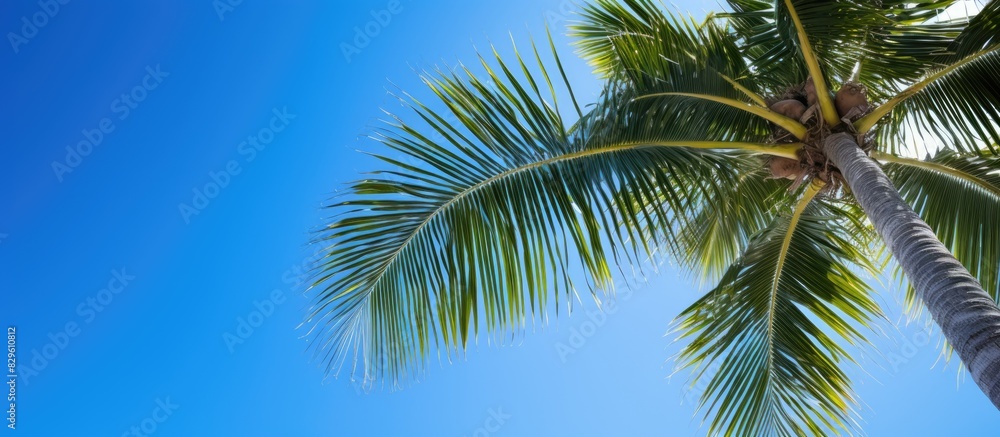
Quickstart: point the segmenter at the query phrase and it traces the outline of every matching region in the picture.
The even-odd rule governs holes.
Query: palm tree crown
[[[846,141],[865,161],[877,160],[902,197],[980,284],[969,293],[988,293],[984,311],[994,311],[1000,295],[1000,134],[1000,90],[995,77],[1000,68],[1000,3],[991,2],[973,17],[946,20],[940,13],[955,1],[910,1],[729,0],[731,10],[698,22],[672,15],[650,0],[598,0],[582,9],[580,21],[571,28],[581,54],[606,82],[599,101],[584,107],[576,100],[554,46],[520,48],[512,62],[495,54],[481,60],[484,76],[462,68],[427,75],[423,80],[440,101],[432,106],[410,99],[418,124],[396,118],[376,137],[396,155],[377,154],[387,167],[357,182],[331,205],[337,215],[316,239],[324,246],[314,286],[315,305],[306,320],[314,329],[316,351],[331,372],[351,360],[355,377],[396,381],[421,370],[431,352],[456,353],[482,330],[498,336],[545,318],[547,308],[566,308],[579,288],[598,296],[610,288],[616,272],[669,257],[716,285],[676,319],[679,336],[688,340],[678,359],[698,377],[712,378],[701,400],[713,435],[820,435],[854,430],[856,400],[843,365],[853,361],[846,348],[867,343],[868,327],[882,315],[866,279],[880,275],[892,250],[910,277],[912,262],[873,213],[878,196],[861,195],[862,174],[829,144]],[[911,303],[936,299],[921,281],[908,293]],[[934,157],[914,158],[922,142],[941,145]],[[975,379],[996,404],[1000,385]],[[984,341],[1000,347],[1000,323]],[[966,362],[975,373],[995,364]],[[963,361],[977,359],[958,348]]]

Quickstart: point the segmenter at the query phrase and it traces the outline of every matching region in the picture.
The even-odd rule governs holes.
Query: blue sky
[[[587,300],[572,316],[529,331],[501,349],[483,339],[458,362],[431,366],[428,373],[402,391],[365,394],[345,379],[325,379],[297,328],[309,303],[295,279],[311,253],[309,233],[324,220],[320,206],[337,190],[377,164],[356,151],[379,147],[363,136],[378,125],[382,109],[402,109],[387,92],[397,87],[426,98],[415,71],[475,60],[475,50],[494,42],[505,52],[510,32],[520,44],[552,25],[570,77],[583,101],[594,96],[598,84],[562,36],[570,1],[440,2],[387,1],[329,2],[243,2],[233,7],[223,1],[102,4],[44,1],[6,4],[0,19],[8,44],[2,52],[4,139],[0,146],[0,324],[16,327],[20,379],[17,386],[17,429],[4,436],[127,435],[132,427],[157,435],[703,435],[683,373],[670,377],[677,348],[665,334],[674,315],[698,295],[695,282],[669,267],[631,293],[621,294],[615,311],[599,317]],[[956,365],[939,364],[934,335],[928,343],[919,324],[889,330],[877,348],[895,360],[865,356],[865,371],[853,369],[869,435],[981,435],[996,432],[1000,415],[970,381],[956,382]],[[896,311],[899,292],[880,291],[888,309]],[[706,13],[697,2],[677,4],[699,18]]]

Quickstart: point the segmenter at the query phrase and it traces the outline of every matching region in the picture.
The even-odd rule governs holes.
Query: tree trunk
[[[937,238],[932,229],[904,202],[891,182],[876,163],[865,154],[850,135],[841,133],[827,137],[825,144],[825,154],[840,169],[855,197],[902,268],[910,282],[949,342],[968,369],[973,379],[996,407],[1000,410],[1000,308],[979,283]]]

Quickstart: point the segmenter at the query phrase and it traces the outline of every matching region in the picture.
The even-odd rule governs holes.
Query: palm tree
[[[463,67],[426,75],[425,80],[444,112],[407,97],[416,117],[412,123],[396,117],[375,137],[395,152],[377,155],[388,167],[359,181],[331,205],[337,216],[317,237],[325,251],[313,289],[316,304],[306,319],[315,329],[316,352],[332,372],[351,359],[353,376],[397,382],[422,370],[430,353],[458,354],[481,329],[498,337],[567,308],[578,289],[587,289],[597,300],[620,270],[649,268],[668,257],[717,285],[677,318],[678,335],[689,340],[678,361],[710,380],[700,405],[711,418],[709,433],[732,435],[821,435],[854,429],[856,401],[843,365],[853,362],[847,348],[866,344],[870,326],[883,316],[866,279],[882,274],[890,253],[911,284],[910,299],[925,306],[980,388],[1000,409],[1000,161],[997,122],[1000,118],[1000,3],[991,2],[972,18],[950,19],[940,13],[954,1],[729,0],[731,11],[699,23],[667,13],[650,0],[599,1],[582,9],[580,22],[571,28],[581,52],[606,83],[599,100],[581,109],[549,37],[553,61],[545,62],[535,44],[508,63],[497,54],[481,59],[483,74]],[[921,160],[917,151],[937,146],[942,150]]]

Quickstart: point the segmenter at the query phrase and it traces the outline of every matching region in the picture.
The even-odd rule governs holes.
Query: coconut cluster
[[[776,112],[805,124],[818,112],[818,98],[816,88],[811,76],[802,84],[792,87],[768,106],[772,111]],[[853,121],[870,111],[870,107],[864,86],[855,82],[848,82],[843,84],[836,94],[831,96],[840,118],[846,121]]]
[[[812,175],[829,182],[833,172],[827,159],[822,153],[821,146],[822,139],[830,132],[828,123],[823,123],[816,87],[811,76],[803,83],[789,88],[782,94],[769,99],[769,108],[775,112],[798,121],[810,129],[806,138],[800,140],[807,145],[799,154],[799,160],[782,157],[770,157],[766,163],[772,178],[785,178],[799,183],[807,176]],[[831,98],[840,117],[844,127],[871,111],[864,86],[854,82],[846,82]],[[777,126],[773,132],[774,141],[780,143],[796,142],[801,141]]]

